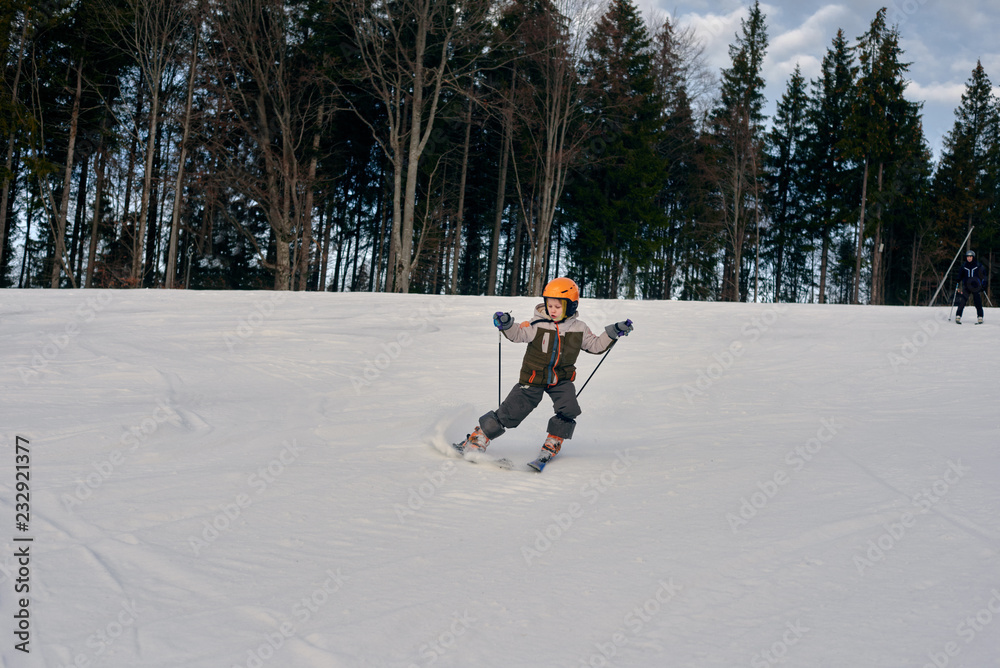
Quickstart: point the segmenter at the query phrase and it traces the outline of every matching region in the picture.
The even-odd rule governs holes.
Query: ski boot
[[[485,452],[491,440],[485,434],[479,426],[476,426],[472,433],[467,435],[465,442],[453,444],[453,447],[460,453],[464,453],[471,450],[481,452]]]
[[[549,461],[559,452],[564,439],[560,437],[548,434],[541,450],[539,456],[536,460],[529,462],[528,466],[539,472],[541,472]]]
[[[982,318],[981,316],[977,318],[977,323],[975,324],[983,324],[983,316]]]
[[[959,325],[961,324],[961,317],[960,315],[956,315],[955,319],[955,323]]]

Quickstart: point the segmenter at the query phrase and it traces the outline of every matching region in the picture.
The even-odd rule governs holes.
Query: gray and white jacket
[[[519,384],[548,388],[561,382],[574,381],[576,374],[575,362],[581,350],[594,354],[601,354],[616,343],[604,330],[600,335],[595,335],[576,313],[556,324],[548,315],[544,303],[535,307],[533,319],[502,332],[507,339],[516,343],[529,343],[521,365]]]

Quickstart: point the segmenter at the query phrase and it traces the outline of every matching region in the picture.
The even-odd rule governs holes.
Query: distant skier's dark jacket
[[[555,323],[546,312],[544,304],[536,306],[533,319],[503,332],[511,342],[529,344],[523,360],[519,380],[519,384],[540,387],[548,387],[563,381],[573,381],[576,373],[575,363],[581,350],[594,354],[601,354],[615,343],[606,332],[596,335],[575,314],[559,323]]]
[[[959,267],[957,279],[959,285],[964,292],[974,294],[985,290],[986,286],[986,282],[984,268],[977,260],[973,260],[971,263],[967,262]]]

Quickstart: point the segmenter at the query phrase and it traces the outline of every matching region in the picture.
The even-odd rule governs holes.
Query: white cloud
[[[692,28],[704,46],[706,58],[711,67],[728,67],[730,63],[728,52],[728,47],[736,41],[736,36],[741,32],[741,23],[747,16],[747,11],[745,7],[740,7],[727,14],[708,13],[704,14],[688,13],[676,17],[676,21],[680,26]]]
[[[794,58],[773,63],[766,69],[765,76],[768,81],[773,79],[775,83],[781,82],[782,86],[786,86],[796,66],[799,66],[802,75],[807,82],[820,76],[822,64],[822,59],[812,55],[797,54]]]
[[[935,49],[924,40],[918,37],[914,38],[902,37],[899,42],[902,53],[900,60],[905,63],[910,63],[909,71],[911,76],[929,79],[936,77],[949,76],[942,66],[943,63]]]
[[[807,17],[799,24],[789,29],[781,30],[780,19],[787,18],[781,6],[762,5],[770,35],[764,74],[769,83],[775,75],[785,80],[792,72],[796,63],[800,64],[807,79],[818,76],[823,55],[844,21],[852,22],[854,12],[841,4],[824,5]],[[741,6],[725,14],[688,12],[676,18],[679,25],[692,27],[704,44],[706,60],[711,67],[717,69],[730,67],[729,46],[734,43],[748,12],[747,6]]]
[[[800,68],[807,82],[820,76],[823,58],[839,27],[853,16],[853,12],[842,4],[831,4],[820,7],[797,26],[778,32],[772,37],[765,65],[765,79],[772,90],[780,86],[782,95],[797,64]]]
[[[942,102],[957,106],[960,102],[966,87],[963,83],[946,82],[946,83],[935,82],[927,84],[911,81],[906,90],[906,97],[912,100],[919,101]]]
[[[709,66],[713,68],[729,67],[728,46],[735,41],[735,36],[740,29],[742,20],[746,17],[748,12],[746,7],[740,7],[727,14],[721,14],[709,13],[705,14],[687,13],[675,18],[676,22],[681,26],[688,27],[694,30],[696,35],[703,42],[705,58]]]
[[[776,35],[770,41],[770,51],[776,58],[787,59],[792,55],[803,53],[815,53],[817,48],[825,50],[826,46],[830,44],[842,20],[851,14],[847,8],[841,5],[826,5],[811,15],[799,26]]]

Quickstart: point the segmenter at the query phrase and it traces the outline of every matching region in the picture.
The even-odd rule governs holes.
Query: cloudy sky
[[[910,62],[908,96],[910,100],[923,102],[925,136],[936,158],[940,155],[943,136],[953,127],[955,110],[977,61],[981,61],[995,88],[1000,81],[1000,0],[889,0],[882,2],[847,0],[835,4],[812,0],[772,0],[760,3],[766,18],[769,41],[764,73],[769,116],[773,115],[776,103],[784,91],[796,63],[800,66],[807,81],[818,77],[821,62],[838,29],[842,28],[851,44],[867,30],[879,7],[887,6],[889,22],[899,26],[904,62]],[[694,28],[704,44],[707,63],[715,72],[730,65],[728,46],[733,42],[753,0],[636,0],[644,16],[669,14],[677,24]]]

